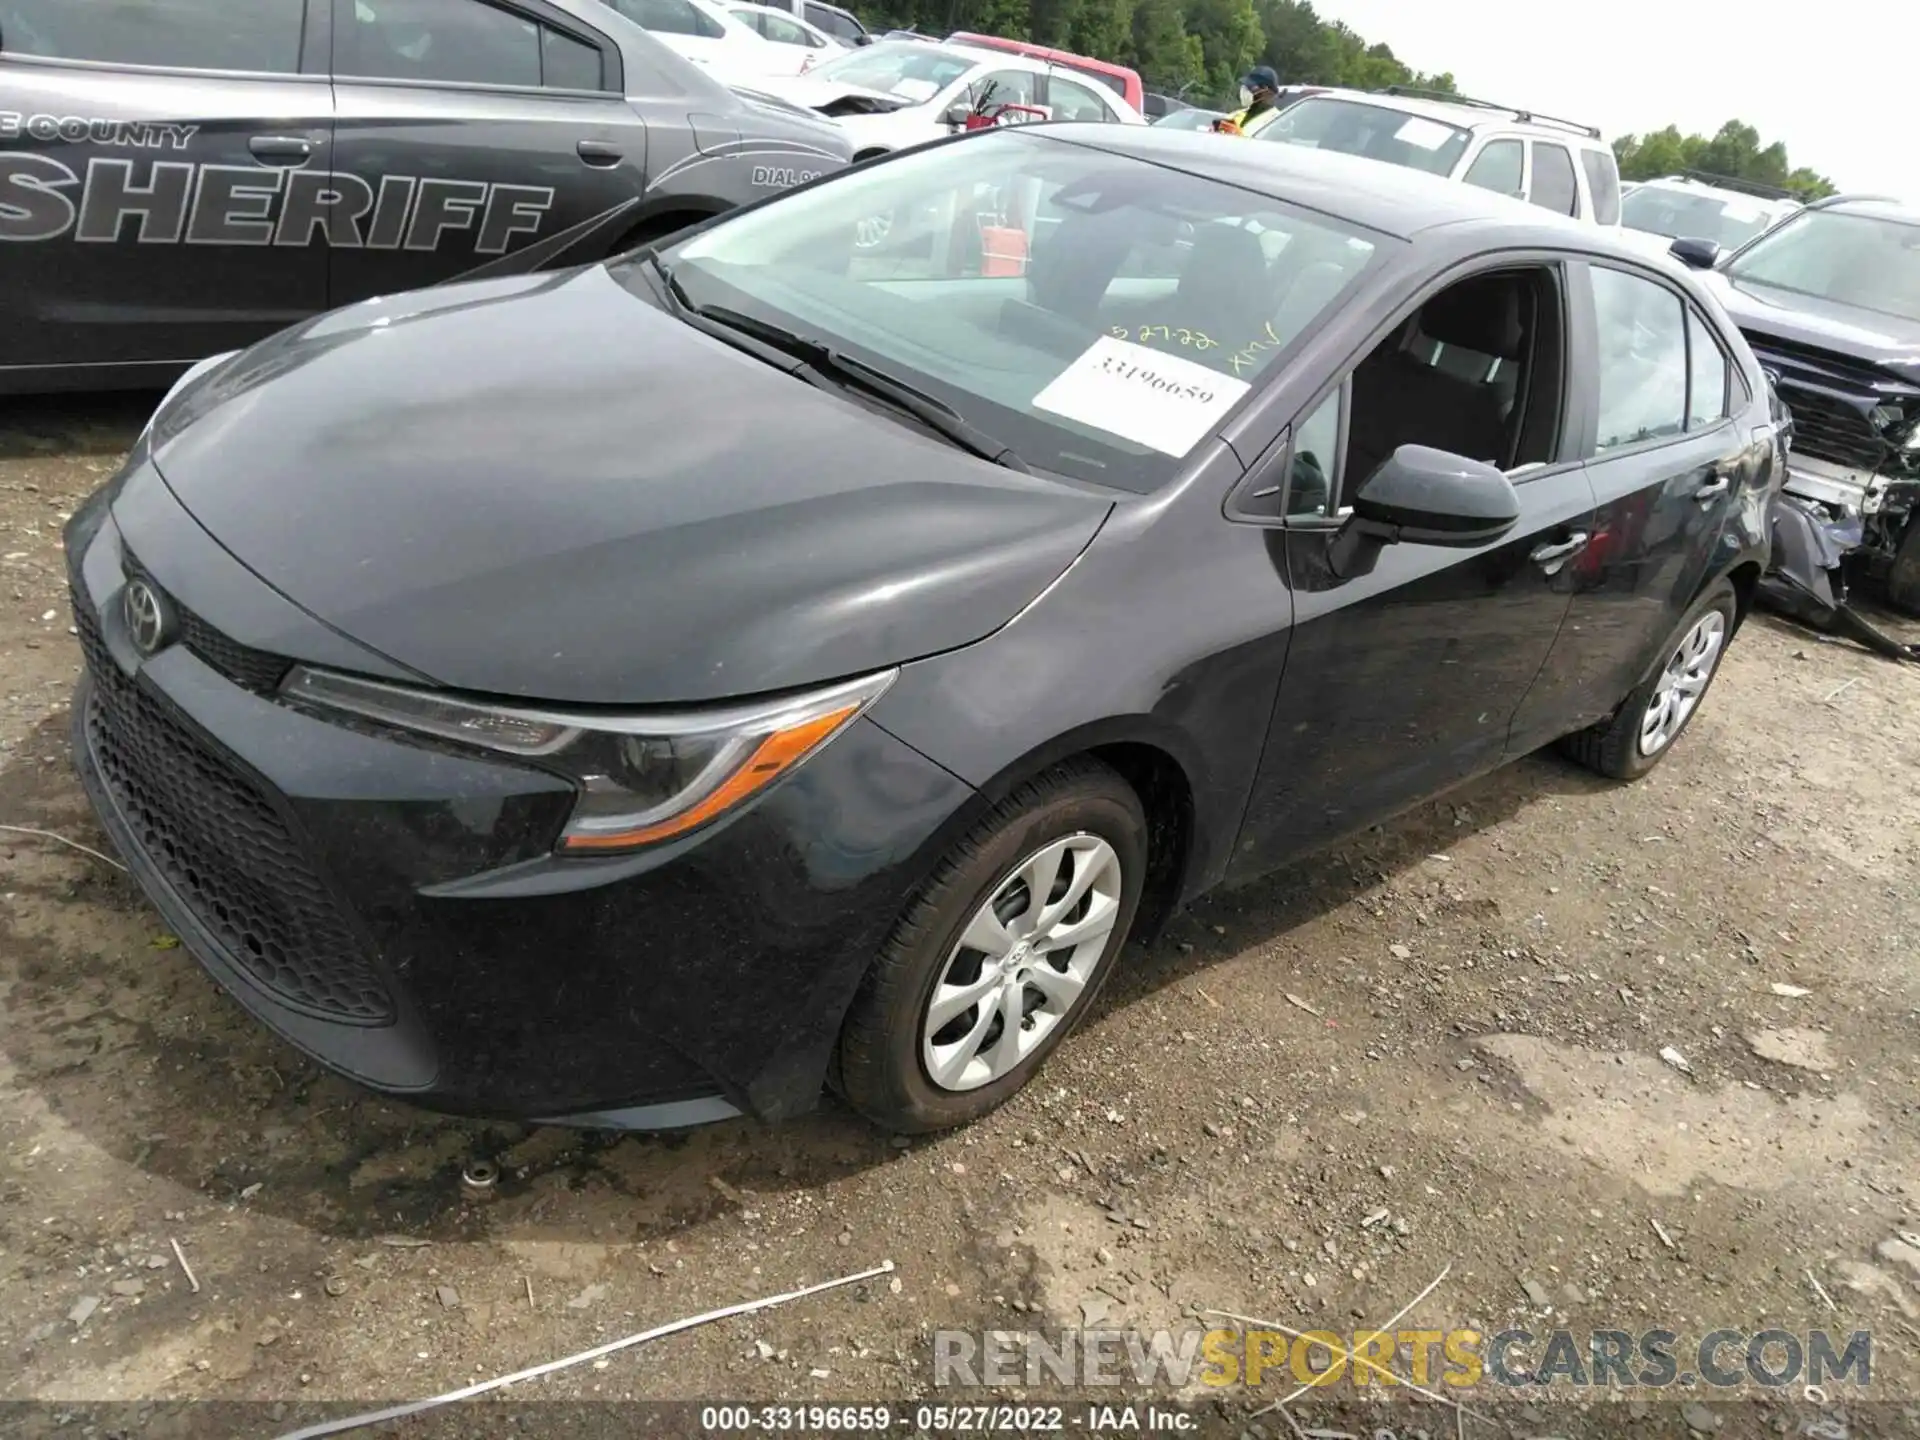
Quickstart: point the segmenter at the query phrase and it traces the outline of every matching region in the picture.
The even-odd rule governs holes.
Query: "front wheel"
[[[1023,1087],[1088,1010],[1124,944],[1138,907],[1147,867],[1146,818],[1137,795],[1117,774],[1097,762],[1081,761],[1057,768],[1024,785],[957,846],[900,924],[864,983],[845,1022],[836,1057],[837,1087],[853,1107],[885,1129],[921,1134],[962,1124],[989,1113]]]
[[[1893,606],[1909,615],[1920,616],[1920,509],[1908,517],[1887,580],[1888,599]]]
[[[1738,619],[1737,599],[1731,583],[1723,579],[1713,583],[1692,607],[1663,648],[1656,668],[1633,690],[1610,719],[1561,741],[1561,749],[1577,762],[1613,779],[1636,779],[1650,771],[1664,757],[1696,713],[1715,675]]]

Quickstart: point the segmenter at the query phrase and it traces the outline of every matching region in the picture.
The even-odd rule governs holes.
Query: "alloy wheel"
[[[1723,653],[1727,632],[1726,618],[1718,609],[1710,609],[1692,626],[1671,655],[1648,700],[1637,743],[1642,756],[1651,757],[1663,751],[1680,732],[1699,703]]]
[[[921,1061],[928,1079],[939,1089],[957,1093],[974,1090],[996,1081],[1021,1064],[1075,1010],[1099,966],[1122,909],[1125,879],[1115,848],[1101,837],[1082,831],[1053,841],[1022,860],[994,886],[949,954],[929,998],[922,1022]]]

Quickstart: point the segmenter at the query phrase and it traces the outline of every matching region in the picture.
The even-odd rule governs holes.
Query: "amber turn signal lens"
[[[603,850],[626,850],[672,838],[706,824],[756,793],[802,760],[863,708],[857,701],[766,736],[730,776],[694,806],[663,821],[626,831],[563,835],[558,848],[573,853]]]

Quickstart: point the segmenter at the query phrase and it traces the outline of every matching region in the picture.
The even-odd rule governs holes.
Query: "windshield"
[[[727,219],[661,253],[688,303],[731,310],[820,342],[922,390],[1041,469],[1139,492],[1155,489],[1343,295],[1386,240],[1239,188],[1030,132],[998,129],[862,167]],[[643,286],[647,272],[632,261],[620,271],[628,285]]]
[[[1311,97],[1295,102],[1255,134],[1257,139],[1305,146],[1373,159],[1442,176],[1450,175],[1470,141],[1469,131],[1440,121],[1379,106],[1342,99]]]
[[[809,77],[881,92],[915,103],[927,101],[978,65],[977,58],[916,41],[882,41],[820,64],[808,72]]]
[[[1807,210],[1763,236],[1729,265],[1728,277],[1913,321],[1920,321],[1920,225],[1881,216]]]
[[[1693,238],[1709,240],[1730,251],[1759,235],[1784,212],[1781,204],[1739,195],[1722,195],[1643,184],[1623,198],[1621,221],[1626,227],[1671,238]]]

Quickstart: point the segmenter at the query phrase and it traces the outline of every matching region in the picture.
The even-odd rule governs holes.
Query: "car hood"
[[[197,522],[264,581],[332,628],[445,686],[489,694],[591,704],[689,703],[744,696],[863,673],[973,642],[1001,627],[1066,570],[1102,525],[1112,501],[1096,488],[997,468],[698,332],[627,290],[607,265],[445,287],[335,311],[264,342],[184,386],[153,421],[152,463]]]
[[[1739,279],[1717,270],[1704,277],[1737,324],[1763,348],[1768,337],[1814,347],[1894,372],[1910,382],[1920,383],[1920,322]]]
[[[918,103],[878,90],[836,81],[809,72],[787,77],[758,77],[743,88],[835,117],[887,113],[909,108]]]

